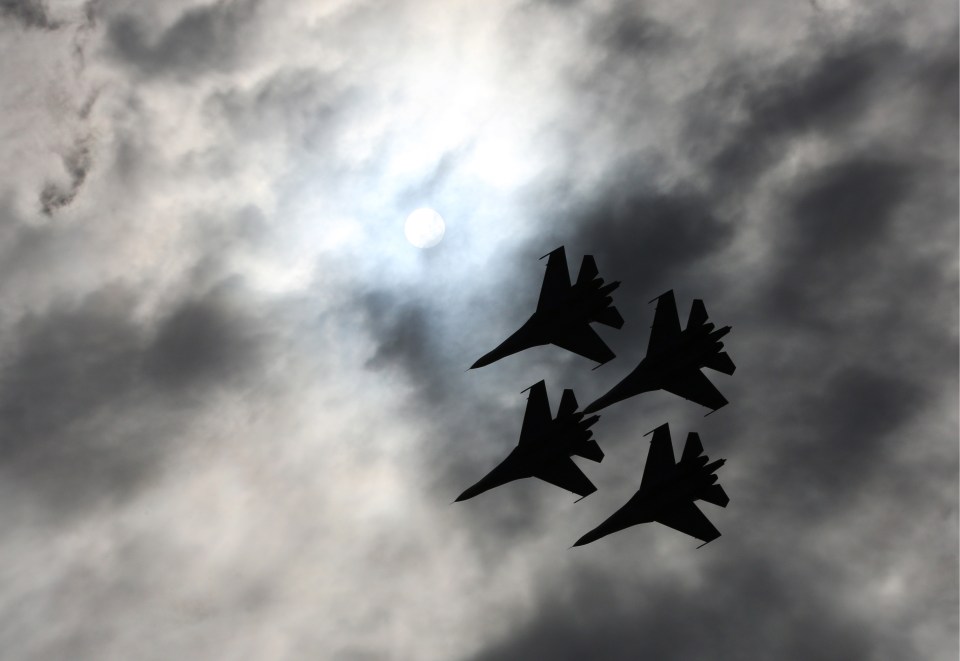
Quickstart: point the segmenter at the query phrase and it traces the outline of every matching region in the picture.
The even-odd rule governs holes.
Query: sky
[[[258,1],[0,0],[0,641],[8,659],[249,659],[440,660],[601,659],[954,660],[958,653],[958,11],[956,2],[746,1]],[[452,501],[516,445],[529,385],[544,379],[555,411],[565,387],[586,405],[621,379],[644,355],[656,296],[671,288],[684,319],[692,299],[702,298],[739,369],[710,377],[731,403],[715,413],[664,392],[645,394],[605,409],[594,430],[607,458],[582,466],[599,490],[584,500],[535,479],[515,482],[453,506]],[[569,546],[625,502],[639,486],[651,429],[669,422],[677,451],[687,432],[698,431],[708,456],[728,459],[718,476],[731,501],[727,508],[701,506],[723,536],[706,546],[663,525],[639,525],[578,549]],[[622,329],[598,328],[618,358],[601,367],[556,347],[535,348],[476,371],[466,369],[525,321],[537,302],[546,254],[563,244],[572,269],[592,253],[626,322]],[[437,209],[447,224],[442,243],[420,250],[404,239],[404,219],[419,206]]]

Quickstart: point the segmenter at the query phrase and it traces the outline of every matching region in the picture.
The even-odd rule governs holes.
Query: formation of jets
[[[657,304],[646,355],[632,372],[581,411],[571,388],[563,391],[557,415],[553,418],[544,380],[526,389],[529,393],[518,444],[503,461],[455,500],[459,502],[515,480],[534,476],[583,498],[597,490],[573,459],[574,455],[598,463],[605,457],[590,428],[601,418],[595,412],[641,393],[662,389],[704,406],[712,413],[729,403],[701,370],[705,367],[731,376],[736,367],[720,341],[730,330],[730,325],[718,329],[710,322],[702,299],[693,300],[686,325],[682,330],[673,290],[654,298]],[[697,432],[689,432],[679,463],[675,457],[668,424],[654,428],[639,490],[617,511],[574,543],[579,547],[631,526],[656,521],[707,543],[721,535],[694,502],[700,500],[725,508],[729,501],[715,474],[726,460],[708,461]],[[472,365],[471,369],[482,367],[531,347],[554,344],[603,365],[616,356],[589,324],[595,322],[619,329],[625,324],[610,295],[621,283],[604,284],[592,255],[584,256],[576,281],[571,285],[564,247],[550,253],[536,311],[518,330]]]

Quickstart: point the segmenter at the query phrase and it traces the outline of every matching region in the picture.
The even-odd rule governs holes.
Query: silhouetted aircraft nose
[[[578,539],[570,548],[582,546],[593,542],[602,537],[605,536],[605,533],[601,533],[596,529],[587,533]]]
[[[471,487],[466,490],[457,497],[453,502],[461,502],[469,499],[477,495],[478,495],[479,491],[475,487]]]
[[[493,362],[493,359],[489,358],[489,353],[488,355],[480,358],[475,363],[471,365],[470,369],[474,369],[486,366]]]

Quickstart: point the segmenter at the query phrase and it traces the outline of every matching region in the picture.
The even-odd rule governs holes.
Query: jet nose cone
[[[593,530],[580,537],[571,547],[572,548],[582,546],[591,543],[604,535],[598,534],[596,530]]]
[[[486,354],[474,362],[469,369],[475,369],[483,367],[490,364],[495,361],[490,354]]]
[[[470,499],[483,492],[485,489],[481,488],[479,484],[476,484],[467,489],[458,496],[453,502],[461,502]]]

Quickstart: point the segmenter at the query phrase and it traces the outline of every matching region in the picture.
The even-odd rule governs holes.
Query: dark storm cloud
[[[503,640],[470,658],[474,661],[550,658],[561,660],[590,659],[613,661],[640,659],[718,659],[773,658],[785,661],[815,658],[836,661],[854,658],[898,659],[911,657],[911,650],[901,631],[868,632],[863,619],[839,604],[831,587],[831,567],[796,558],[773,558],[761,552],[743,549],[735,561],[705,561],[707,565],[699,570],[717,579],[686,587],[679,577],[668,572],[658,573],[645,569],[640,555],[634,572],[628,566],[617,566],[622,575],[582,570],[545,589],[530,620],[522,623]],[[871,656],[876,649],[883,649],[882,656]]]
[[[42,0],[0,0],[0,16],[17,22],[27,28],[47,30],[54,30],[61,27],[61,23],[52,19],[49,14],[47,3]]]
[[[426,398],[434,398],[443,394],[442,384],[439,380],[444,370],[438,370],[440,358],[440,347],[436,346],[436,332],[430,328],[430,312],[424,303],[416,300],[405,300],[386,291],[376,291],[365,294],[360,304],[366,315],[369,329],[377,345],[375,352],[365,366],[370,369],[380,370],[395,366],[406,372],[413,380],[426,390]]]
[[[110,287],[75,303],[23,318],[5,341],[8,351],[0,383],[0,430],[7,479],[21,482],[23,489],[47,499],[55,509],[71,510],[99,500],[123,495],[148,474],[158,446],[138,438],[142,431],[121,428],[111,429],[110,422],[138,412],[137,389],[143,345],[142,331],[128,316],[133,302],[129,292]]]
[[[112,285],[72,303],[59,301],[45,311],[27,315],[14,326],[5,340],[6,351],[0,383],[0,433],[4,473],[24,491],[48,503],[50,512],[68,512],[123,497],[153,475],[164,455],[179,443],[185,421],[182,394],[200,395],[199,389],[231,387],[258,356],[251,320],[213,295],[180,302],[164,316],[156,329],[132,317],[137,301],[135,291]],[[158,392],[176,396],[171,400],[157,397]]]
[[[158,36],[153,35],[148,19],[129,14],[120,15],[110,20],[107,32],[107,36],[113,55],[124,63],[135,67],[144,74],[150,76],[167,74],[189,77],[206,71],[229,70],[242,52],[244,30],[257,13],[259,0],[245,0],[241,2],[221,2],[189,9]]]
[[[618,183],[600,190],[594,199],[583,203],[570,219],[573,229],[566,241],[584,254],[594,254],[605,278],[629,281],[631,286],[615,291],[615,302],[632,293],[638,302],[645,301],[673,287],[677,275],[687,272],[700,260],[723,249],[733,235],[731,227],[715,215],[711,198],[693,189],[646,190],[638,169],[635,178],[618,172],[611,177],[618,179]]]
[[[878,74],[889,69],[904,56],[904,49],[895,42],[877,42],[852,39],[833,46],[812,62],[801,56],[774,70],[722,73],[717,84],[719,94],[701,107],[711,109],[716,118],[724,118],[724,108],[737,107],[744,116],[742,122],[725,131],[714,119],[698,112],[691,123],[691,143],[695,146],[715,144],[717,139],[706,134],[716,132],[725,137],[718,151],[710,156],[709,169],[729,185],[756,174],[759,170],[784,156],[784,141],[804,132],[829,132],[861,116],[875,89]]]
[[[916,171],[907,164],[879,156],[859,155],[828,165],[797,181],[784,203],[782,215],[771,221],[779,226],[780,256],[777,270],[769,280],[765,309],[781,320],[795,319],[799,315],[810,321],[816,320],[818,310],[834,313],[844,290],[873,275],[891,255],[882,249],[898,210],[911,193]]]
[[[610,53],[614,59],[624,61],[633,56],[647,56],[652,52],[670,46],[675,40],[673,33],[666,25],[643,14],[636,3],[623,3],[613,5],[608,12],[602,14],[592,24],[590,35],[591,39]]]
[[[91,137],[87,136],[78,140],[71,150],[61,158],[70,182],[65,186],[57,183],[49,182],[43,188],[40,194],[41,211],[49,217],[56,211],[68,205],[74,200],[85,181],[92,167]]]
[[[258,347],[250,319],[216,295],[182,302],[161,321],[155,335],[146,351],[146,373],[165,388],[178,389],[193,385],[230,384],[243,375],[256,360]]]
[[[870,246],[873,242],[882,240],[899,204],[910,192],[913,173],[907,164],[878,158],[854,157],[814,173],[812,181],[806,184],[793,201],[790,215],[797,226],[793,233],[799,241],[799,259],[809,260],[825,254],[829,257]]]
[[[779,492],[790,497],[778,498],[777,508],[783,516],[799,525],[810,525],[819,520],[836,517],[849,508],[862,505],[863,499],[882,500],[887,494],[889,475],[900,473],[897,456],[904,439],[903,428],[923,415],[935,394],[899,374],[886,374],[871,366],[856,364],[836,370],[819,388],[812,378],[805,393],[802,378],[786,378],[783,384],[790,389],[792,401],[789,406],[772,410],[762,424],[775,432],[778,451],[771,454],[771,461],[763,469],[776,478]]]
[[[861,124],[868,113],[900,101],[904,93],[930,104],[924,111],[933,115],[956,107],[956,78],[948,80],[955,71],[955,43],[932,43],[927,51],[906,47],[900,40],[864,32],[825,45],[811,44],[811,48],[771,68],[749,61],[719,66],[710,85],[691,98],[685,143],[692,157],[704,163],[719,188],[717,192],[738,193],[749,187],[765,170],[782,160],[796,137],[830,135],[833,141],[847,137],[849,129]],[[897,139],[900,126],[893,124],[889,136],[878,131],[876,142],[879,146]]]

